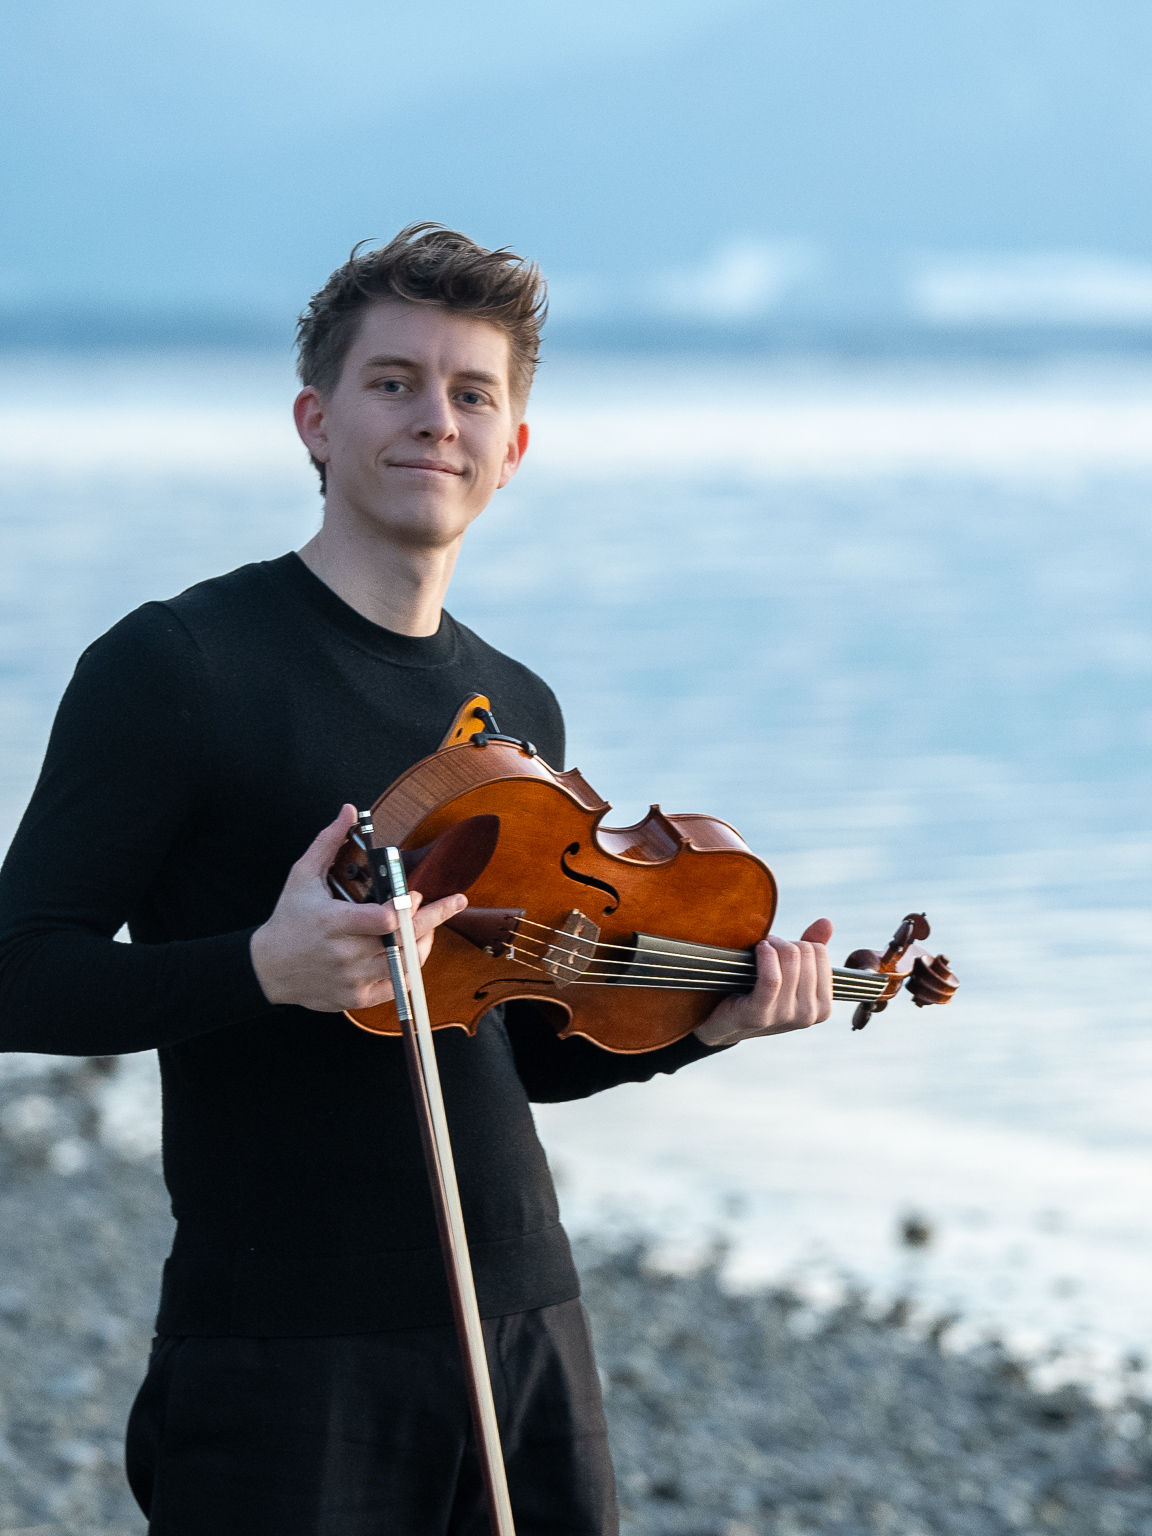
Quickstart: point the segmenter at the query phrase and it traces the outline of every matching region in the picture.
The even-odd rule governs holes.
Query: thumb
[[[317,877],[324,879],[340,848],[356,820],[357,810],[352,804],[345,804],[334,821],[320,832],[294,866],[294,872],[305,877]]]
[[[831,921],[825,918],[821,918],[809,925],[801,936],[801,940],[826,945],[833,935],[834,927]]]

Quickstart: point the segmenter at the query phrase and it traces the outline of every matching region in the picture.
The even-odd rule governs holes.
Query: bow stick
[[[405,1048],[405,1053],[432,1195],[483,1474],[492,1536],[516,1536],[482,1329],[414,926],[412,902],[398,848],[372,848],[373,827],[369,813],[360,813],[356,826],[368,855],[377,902],[392,900],[399,920],[400,945],[394,932],[383,936]]]

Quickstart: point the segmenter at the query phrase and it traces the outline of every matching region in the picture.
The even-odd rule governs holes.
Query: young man
[[[467,694],[486,693],[504,730],[533,740],[552,765],[563,766],[564,723],[546,684],[454,620],[441,607],[467,527],[516,471],[529,443],[524,412],[536,358],[544,291],[536,269],[437,226],[420,225],[338,269],[302,317],[296,422],[326,492],[322,529],[299,553],[246,567],[135,611],[85,651],[59,709],[40,780],[0,876],[0,1046],[12,1050],[103,1055],[159,1048],[164,1087],[164,1168],[178,1227],[163,1281],[154,1353],[128,1428],[128,1476],[155,1533],[214,1536],[352,1536],[486,1532],[482,1490],[442,1263],[400,1042],[359,1031],[342,1013],[392,996],[380,936],[396,926],[392,909],[335,902],[323,877],[355,814],[438,742]],[[829,923],[818,922],[795,945],[770,938],[759,947],[757,990],[722,1002],[695,1036],[644,1056],[612,1055],[579,1038],[561,1042],[527,1003],[492,1011],[473,1037],[445,1030],[436,1042],[520,1536],[616,1531],[614,1484],[586,1319],[529,1100],[565,1100],[678,1069],[740,1039],[809,1026],[830,1013]],[[467,904],[461,895],[431,903],[416,914],[425,957],[437,925]],[[133,943],[112,942],[127,921]]]

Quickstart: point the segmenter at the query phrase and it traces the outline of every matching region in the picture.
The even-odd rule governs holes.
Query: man
[[[465,696],[486,693],[503,730],[532,739],[553,766],[563,766],[563,719],[546,684],[451,618],[441,607],[467,527],[516,471],[529,443],[524,413],[538,348],[544,289],[535,268],[434,225],[417,225],[336,271],[300,321],[297,424],[326,494],[322,529],[299,553],[247,567],[133,612],[85,652],[60,707],[37,789],[0,875],[0,1047],[13,1050],[102,1055],[159,1048],[164,1088],[164,1168],[178,1226],[163,1282],[154,1352],[128,1428],[128,1476],[154,1533],[206,1536],[337,1536],[486,1532],[481,1481],[401,1043],[360,1032],[342,1013],[392,996],[380,936],[397,926],[393,909],[333,901],[323,877],[355,814],[413,762],[433,751]],[[489,1013],[474,1039],[448,1029],[437,1046],[516,1516],[522,1534],[615,1532],[615,1496],[597,1380],[577,1280],[528,1101],[570,1099],[680,1068],[740,1039],[809,1026],[830,1013],[829,922],[817,922],[799,943],[761,943],[756,991],[723,1001],[693,1037],[644,1056],[612,1055],[579,1038],[562,1042],[527,1003]],[[426,957],[437,925],[467,905],[459,895],[427,904],[415,918]],[[133,943],[112,942],[126,920]]]

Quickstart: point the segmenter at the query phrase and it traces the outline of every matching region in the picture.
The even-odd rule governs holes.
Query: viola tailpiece
[[[579,1034],[612,1051],[651,1051],[686,1036],[709,1015],[720,995],[751,991],[756,977],[755,944],[770,931],[778,900],[774,875],[725,821],[704,814],[667,815],[656,805],[633,827],[610,828],[601,824],[610,807],[575,770],[555,772],[529,742],[497,732],[488,699],[477,695],[462,706],[441,748],[400,777],[372,807],[373,847],[400,847],[410,888],[428,899],[463,891],[470,907],[439,929],[423,974],[433,1028],[455,1025],[474,1032],[482,1015],[501,1002],[529,998],[549,1011],[562,1036]],[[948,1002],[958,986],[943,956],[931,956],[918,942],[930,933],[924,915],[907,916],[886,951],[857,950],[833,974],[833,998],[857,1002],[852,1028],[859,1029],[905,986],[918,1006]],[[328,873],[330,889],[344,900],[370,900],[371,874],[364,840],[353,832]],[[393,1003],[348,1015],[369,1031],[388,1034],[401,1032]]]

